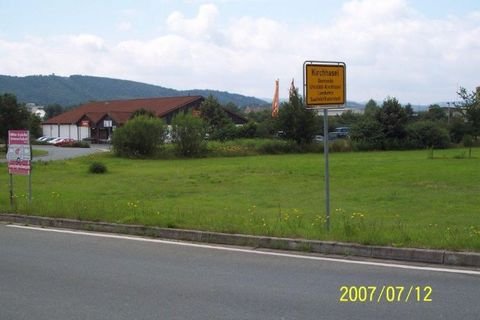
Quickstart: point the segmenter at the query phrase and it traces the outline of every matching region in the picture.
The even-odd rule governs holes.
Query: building
[[[170,124],[175,115],[181,112],[190,112],[195,115],[200,115],[200,106],[204,99],[202,96],[179,96],[175,97],[167,97],[125,100],[117,100],[90,102],[73,109],[47,120],[42,123],[43,136],[72,138],[76,140],[89,139],[96,142],[108,141],[114,129],[123,125],[129,120],[134,112],[142,109],[151,112],[160,118],[164,119],[167,124]],[[226,113],[236,125],[247,123],[246,119],[228,110],[224,109]]]
[[[164,119],[168,125],[174,116],[179,112],[194,112],[199,110],[201,104],[205,99],[200,96],[180,96],[178,97],[169,97],[127,100],[98,101],[85,104],[54,117],[47,120],[42,123],[43,135],[53,137],[62,137],[80,140],[88,138],[98,142],[109,140],[114,129],[121,126],[127,122],[135,111],[142,109],[149,111],[158,117]]]
[[[43,135],[53,137],[60,137],[71,138],[76,140],[89,139],[96,142],[108,141],[114,129],[121,126],[127,122],[135,111],[143,109],[151,112],[160,118],[164,119],[167,124],[170,124],[174,116],[180,112],[190,112],[195,115],[200,115],[200,106],[204,99],[202,96],[180,96],[176,97],[168,97],[141,99],[104,101],[92,102],[83,105],[47,120],[42,123]],[[245,118],[230,111],[225,109],[226,114],[230,117],[235,124],[243,124],[247,122]]]
[[[35,115],[41,119],[44,119],[46,113],[43,106],[39,106],[34,103],[27,103],[25,106],[29,112]]]

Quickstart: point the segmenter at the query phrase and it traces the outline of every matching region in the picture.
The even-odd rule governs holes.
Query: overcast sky
[[[461,86],[473,91],[480,83],[480,2],[476,0],[315,0],[311,1],[253,0],[174,1],[170,0],[56,0],[0,0],[0,74],[20,76],[37,74],[66,76],[74,74],[102,76],[138,81],[176,89],[213,89],[272,99],[275,79],[280,79],[280,96],[286,98],[292,77],[298,87],[303,83],[303,64],[305,60],[344,61],[347,67],[347,100],[364,102],[371,98],[381,101],[388,96],[398,98],[402,103],[427,104],[456,99],[456,89]]]

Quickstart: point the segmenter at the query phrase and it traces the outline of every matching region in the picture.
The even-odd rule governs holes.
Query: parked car
[[[48,137],[48,138],[42,141],[42,142],[51,143],[49,142],[53,140],[57,138],[55,137]]]
[[[50,140],[47,140],[48,143],[53,145],[64,140],[66,138],[59,137],[57,137]]]
[[[48,136],[42,136],[38,138],[35,140],[39,142],[43,142],[45,141],[49,138],[51,137]]]
[[[65,138],[60,141],[55,143],[54,142],[54,146],[64,146],[72,143],[76,141],[77,140],[69,138]]]
[[[339,127],[335,129],[335,133],[336,132],[338,138],[344,138],[348,137],[350,131],[350,127]]]

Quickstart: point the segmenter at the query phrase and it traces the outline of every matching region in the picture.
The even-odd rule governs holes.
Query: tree
[[[434,105],[430,105],[427,112],[423,114],[423,118],[426,120],[435,121],[447,121],[447,115],[443,109],[437,104],[432,104]]]
[[[406,125],[408,120],[408,116],[406,111],[401,105],[396,98],[387,98],[383,103],[381,108],[376,112],[375,117],[377,121],[381,124],[383,133],[385,138],[385,148],[389,149],[392,148],[397,148],[402,145],[402,141],[406,136]]]
[[[153,118],[141,115],[130,120],[122,127],[118,128],[113,132],[112,143],[114,151],[117,155],[134,158],[145,157],[149,157],[153,156],[160,146],[164,143],[165,133],[165,126],[162,120],[158,118]]]
[[[201,117],[207,124],[207,133],[214,139],[218,132],[219,139],[222,139],[222,135],[220,131],[231,130],[232,125],[234,128],[234,125],[232,121],[227,115],[218,101],[213,95],[209,95],[202,103],[200,107]]]
[[[30,114],[24,105],[18,103],[15,95],[6,93],[0,96],[0,137],[7,145],[8,141],[8,131],[16,129],[29,129]]]
[[[461,118],[457,117],[453,117],[449,126],[448,125],[451,141],[455,143],[460,143],[465,135],[472,131],[471,126],[467,123]]]
[[[412,147],[419,148],[447,148],[450,143],[450,138],[447,130],[441,123],[428,120],[423,121],[418,121],[411,124],[407,126],[407,129],[409,141]]]
[[[464,135],[463,139],[463,143],[465,147],[469,148],[469,158],[471,158],[473,144],[473,140],[472,136],[468,135]]]
[[[374,116],[379,108],[378,104],[372,99],[371,99],[366,103],[365,107],[364,114],[368,116]]]
[[[407,115],[407,119],[409,120],[413,119],[415,113],[414,112],[412,105],[409,102],[405,107],[405,111]]]
[[[283,131],[286,139],[294,140],[298,144],[307,144],[312,142],[317,130],[316,125],[315,113],[311,110],[306,109],[301,98],[298,93],[298,89],[295,89],[291,95],[288,103],[282,103],[279,113],[278,122],[279,130]]]
[[[470,130],[471,130],[470,134],[476,139],[480,136],[480,107],[479,94],[474,92],[469,93],[465,88],[461,87],[458,93],[457,93],[463,101],[455,105],[460,112],[464,114],[466,119],[470,126]]]
[[[175,148],[178,155],[186,157],[196,157],[201,156],[207,152],[205,137],[205,127],[204,123],[201,119],[190,114],[180,113],[172,120],[172,131],[173,143],[175,144]]]
[[[351,127],[350,136],[351,139],[355,148],[361,150],[379,150],[383,148],[384,140],[385,139],[382,126],[373,116],[365,116]]]
[[[28,121],[29,123],[28,125],[30,132],[31,137],[38,137],[42,136],[43,133],[41,125],[41,120],[38,116],[34,114],[30,114]]]
[[[64,112],[64,108],[61,105],[57,104],[53,104],[45,107],[44,110],[46,112],[45,117],[45,119],[49,119],[60,114]]]
[[[237,114],[239,114],[244,115],[243,110],[244,109],[240,109],[236,104],[232,102],[229,102],[224,105],[224,108]]]
[[[130,119],[132,119],[138,116],[144,116],[152,118],[154,118],[156,117],[155,113],[149,110],[147,110],[143,108],[137,110],[135,110],[130,117]]]

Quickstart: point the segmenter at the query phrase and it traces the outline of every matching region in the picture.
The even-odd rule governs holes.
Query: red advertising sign
[[[8,133],[8,144],[11,145],[28,145],[30,144],[29,137],[29,131],[27,130],[9,130]]]
[[[9,174],[20,175],[29,175],[30,173],[31,168],[31,164],[29,160],[18,160],[16,161],[9,161],[8,164],[9,170]]]
[[[8,135],[8,150],[7,155],[9,174],[26,175],[30,175],[31,165],[31,158],[30,143],[29,130],[9,130]]]

